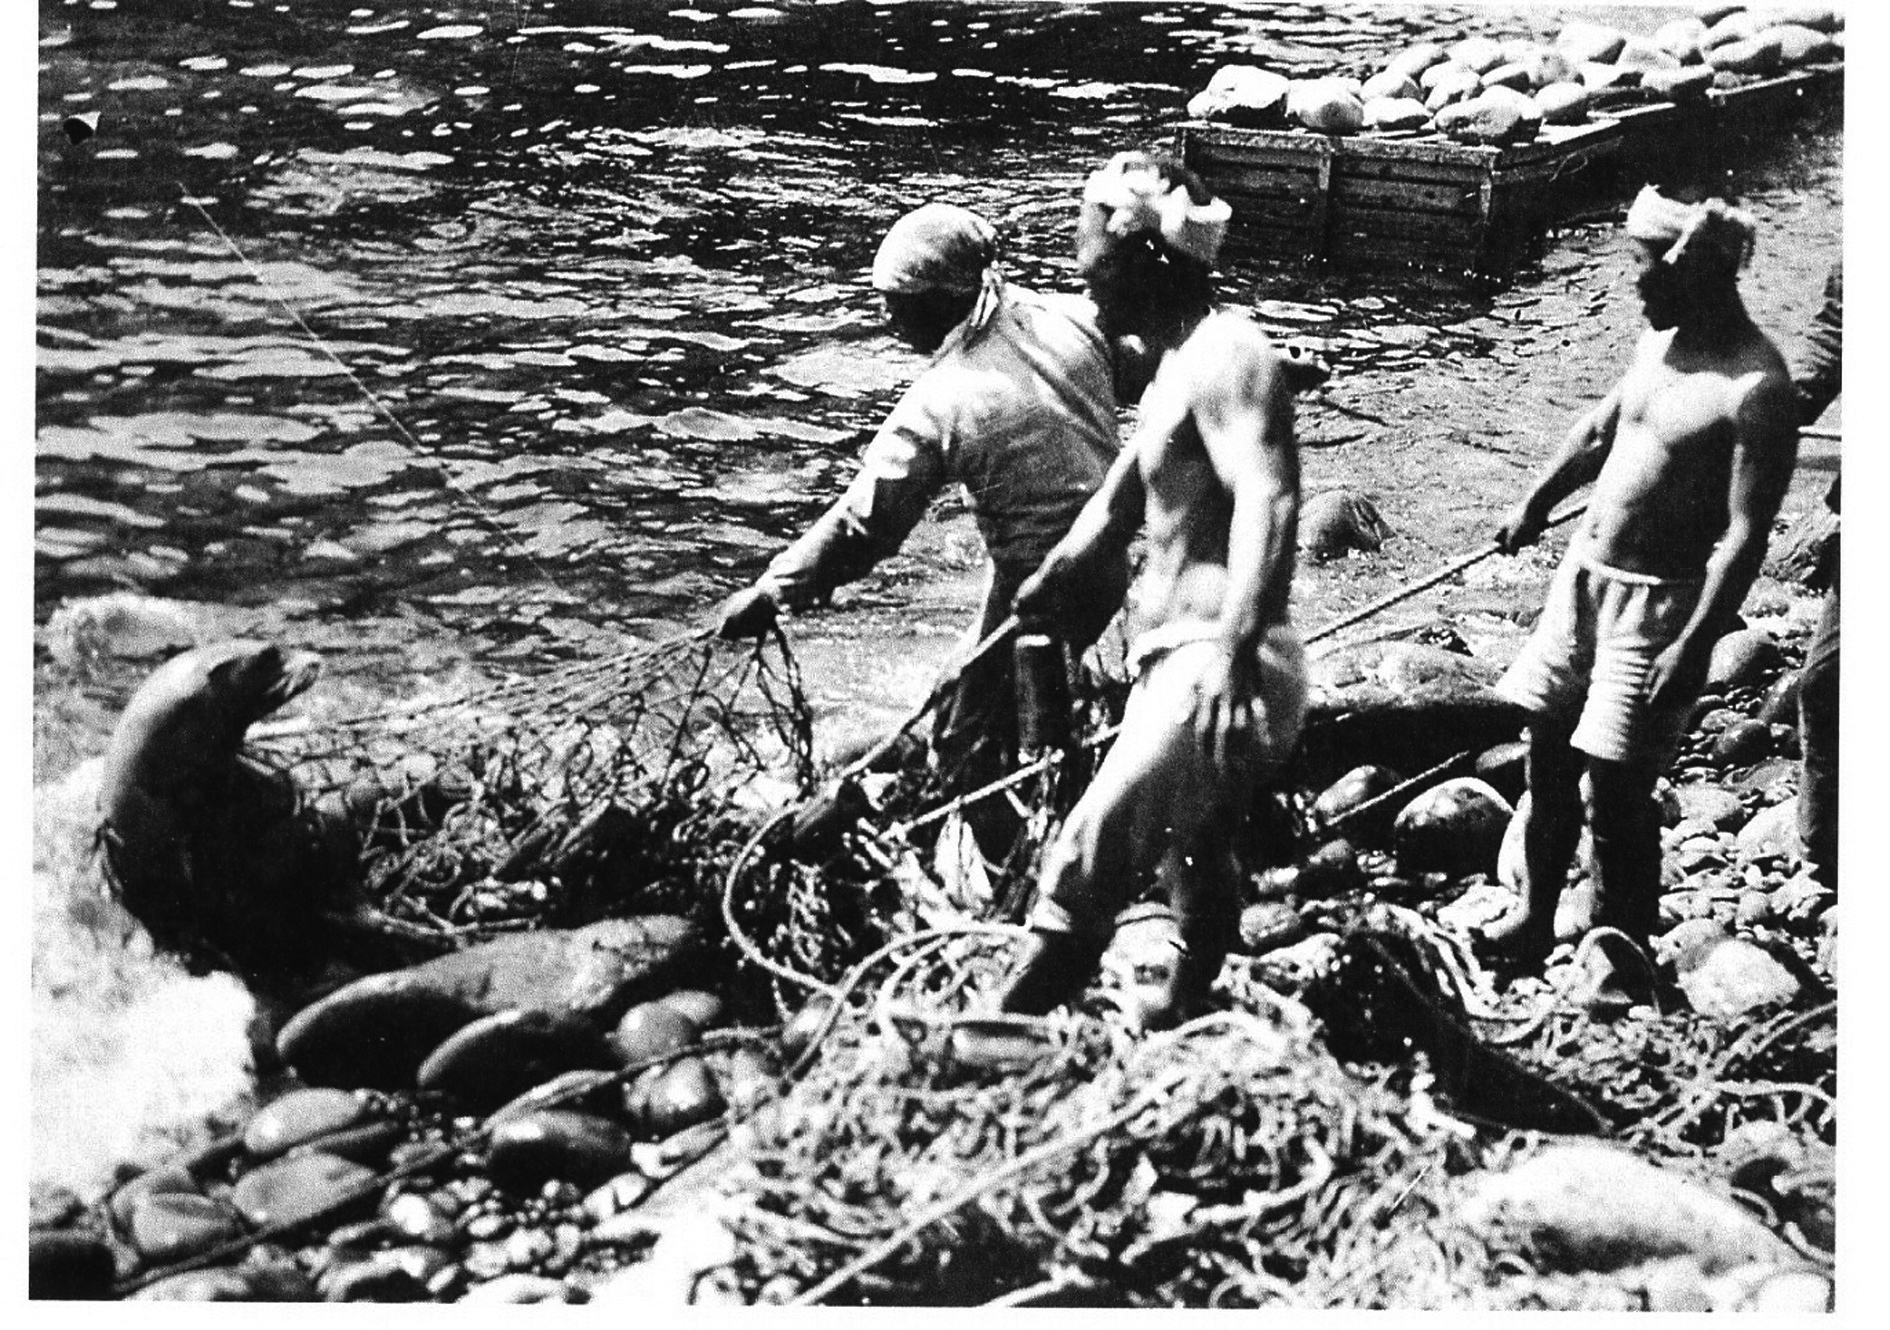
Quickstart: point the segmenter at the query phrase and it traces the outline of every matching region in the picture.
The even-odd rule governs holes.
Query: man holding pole
[[[1583,825],[1581,776],[1588,771],[1596,891],[1594,920],[1645,947],[1658,922],[1661,847],[1652,786],[1671,758],[1705,677],[1713,644],[1737,611],[1759,567],[1795,462],[1797,410],[1786,364],[1743,307],[1736,281],[1752,245],[1752,219],[1716,200],[1689,207],[1646,188],[1629,209],[1626,230],[1639,247],[1638,288],[1648,326],[1621,381],[1575,426],[1539,480],[1502,525],[1496,544],[1510,553],[1538,539],[1555,505],[1591,480],[1595,488],[1532,637],[1497,689],[1529,712],[1528,812],[1524,830],[1524,900],[1485,932],[1490,951],[1521,965],[1538,966],[1555,944],[1554,914]],[[1603,934],[1598,991],[1605,991],[1627,960],[1611,935]]]

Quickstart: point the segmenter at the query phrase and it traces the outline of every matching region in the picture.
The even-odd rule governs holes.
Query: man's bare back
[[[1618,415],[1614,424],[1613,447],[1596,480],[1584,529],[1596,559],[1626,571],[1673,579],[1698,579],[1728,524],[1728,503],[1736,445],[1757,432],[1756,446],[1766,446],[1755,426],[1786,405],[1792,389],[1784,361],[1768,339],[1755,328],[1735,345],[1708,352],[1676,348],[1674,330],[1649,331],[1641,338],[1633,361],[1611,398]]]

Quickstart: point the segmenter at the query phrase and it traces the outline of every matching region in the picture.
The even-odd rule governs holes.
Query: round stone
[[[239,1216],[228,1205],[207,1196],[164,1192],[140,1195],[132,1208],[130,1230],[132,1245],[153,1264],[167,1264],[209,1251],[241,1235],[244,1230]]]
[[[672,1008],[690,1019],[699,1031],[714,1028],[722,1019],[726,1007],[720,996],[706,990],[694,989],[680,989],[660,999],[661,1004]]]
[[[534,1192],[548,1180],[556,1177],[588,1189],[631,1169],[633,1141],[627,1132],[605,1118],[562,1110],[545,1110],[507,1121],[493,1131],[488,1157],[488,1169],[495,1182],[514,1192]]]
[[[623,1066],[633,1066],[691,1047],[700,1040],[700,1027],[685,1011],[664,1001],[655,1001],[629,1009],[618,1025],[612,1039]]]
[[[539,1010],[510,1010],[476,1020],[458,1030],[429,1055],[415,1074],[418,1088],[441,1093],[456,1104],[479,1112],[490,1111],[564,1071],[607,1068],[613,1061],[606,1041],[587,1020],[574,1016]]]
[[[268,1160],[284,1154],[294,1147],[357,1125],[367,1116],[366,1103],[349,1091],[331,1088],[313,1088],[291,1092],[263,1107],[246,1125],[242,1137],[244,1149],[256,1160]]]
[[[1442,871],[1453,876],[1495,872],[1501,843],[1514,810],[1489,783],[1470,777],[1449,780],[1414,798],[1398,815],[1393,828],[1399,870],[1410,875]]]
[[[287,1156],[256,1168],[239,1179],[231,1193],[231,1202],[247,1221],[258,1227],[297,1222],[323,1215],[347,1218],[372,1209],[377,1199],[377,1174],[365,1167],[318,1151]]]

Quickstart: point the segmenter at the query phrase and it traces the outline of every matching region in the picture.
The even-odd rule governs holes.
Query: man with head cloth
[[[1673,754],[1705,678],[1713,644],[1731,622],[1763,560],[1771,525],[1790,480],[1796,456],[1796,408],[1792,382],[1778,351],[1750,319],[1738,292],[1738,274],[1752,248],[1751,217],[1716,200],[1687,206],[1647,188],[1626,217],[1639,265],[1638,289],[1648,326],[1622,379],[1575,427],[1496,536],[1506,553],[1536,541],[1557,503],[1592,480],[1594,488],[1532,636],[1498,688],[1530,713],[1522,902],[1486,932],[1491,951],[1523,964],[1539,964],[1555,944],[1555,911],[1584,820],[1580,778],[1587,772],[1594,875],[1591,924],[1609,927],[1644,948],[1659,919],[1660,845],[1653,786]],[[1616,933],[1603,933],[1595,954],[1594,996],[1607,1002],[1628,1000],[1647,972],[1644,961],[1624,954]]]
[[[981,640],[1006,620],[1015,590],[1069,526],[1108,470],[1118,446],[1111,356],[1087,300],[1037,295],[1002,280],[993,230],[983,219],[962,207],[932,202],[900,218],[882,242],[871,272],[896,335],[932,361],[901,398],[866,450],[860,470],[844,494],[749,587],[724,603],[721,622],[723,636],[755,636],[773,623],[780,608],[810,608],[896,551],[947,481],[963,485],[992,560],[987,594],[976,634]],[[1010,650],[991,651],[964,672],[940,713],[933,746],[946,780],[961,787],[995,776],[1012,755],[1016,724]],[[1077,653],[1093,642],[1111,618],[1127,580],[1126,555],[1097,565],[1095,582],[1065,626],[1064,642]],[[1004,852],[1003,826],[972,821],[987,855]]]
[[[1118,737],[1047,855],[1026,953],[1000,999],[1009,1012],[1042,1013],[1076,996],[1094,974],[1119,912],[1144,878],[1159,868],[1184,949],[1163,993],[1140,1015],[1152,1026],[1179,1020],[1205,999],[1237,928],[1241,889],[1232,836],[1256,790],[1291,755],[1307,704],[1302,653],[1289,618],[1299,494],[1292,396],[1318,375],[1275,347],[1249,317],[1213,308],[1210,274],[1230,213],[1192,174],[1167,158],[1125,152],[1091,176],[1083,195],[1076,256],[1107,334],[1138,350],[1134,387],[1143,387],[1135,432],[1076,524],[1017,596],[1024,624],[1058,624],[1081,600],[1093,568],[1113,565],[1139,529],[1148,536],[1137,607],[1151,622],[1131,654],[1136,680]]]

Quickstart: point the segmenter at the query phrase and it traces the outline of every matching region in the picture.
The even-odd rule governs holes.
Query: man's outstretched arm
[[[1506,517],[1494,538],[1503,553],[1510,554],[1538,540],[1556,506],[1565,498],[1596,479],[1613,446],[1620,413],[1621,390],[1619,384],[1576,422],[1531,488]]]

